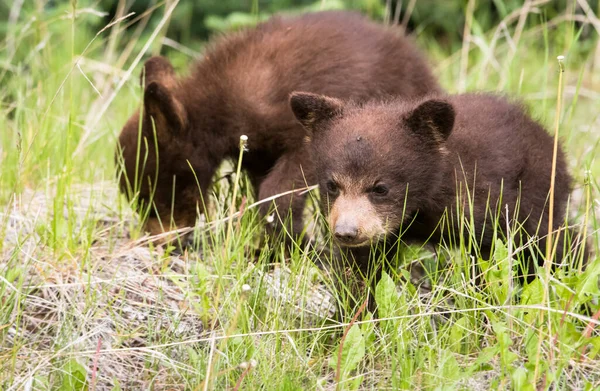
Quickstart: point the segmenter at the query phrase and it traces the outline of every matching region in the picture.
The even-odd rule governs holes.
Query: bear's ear
[[[176,78],[174,69],[170,62],[165,58],[161,56],[154,56],[145,61],[140,77],[140,85],[144,88],[154,82],[158,82],[164,85],[168,88],[174,88],[176,84]]]
[[[443,100],[432,99],[422,103],[407,116],[406,123],[414,132],[434,140],[438,142],[442,142],[446,140],[452,132],[456,115],[453,106],[449,103]]]
[[[186,126],[187,118],[183,105],[178,101],[172,91],[176,86],[177,82],[173,68],[169,62],[164,57],[156,56],[146,61],[141,77],[142,86],[145,86],[144,99],[144,103],[145,115],[148,116],[149,123],[153,122],[156,129],[158,140],[168,139],[172,136],[181,136]],[[154,130],[149,129],[150,133]]]
[[[343,104],[340,100],[322,95],[302,92],[293,92],[290,97],[290,105],[294,114],[300,123],[309,131],[310,135],[324,122],[339,116],[342,114]]]
[[[158,140],[167,140],[172,137],[183,136],[186,128],[187,121],[187,117],[183,106],[166,86],[156,81],[153,81],[145,87],[144,102],[145,114],[155,127]],[[149,129],[150,133],[154,130]]]

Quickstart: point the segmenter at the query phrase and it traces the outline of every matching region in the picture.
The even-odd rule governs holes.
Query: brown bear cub
[[[303,141],[304,135],[288,104],[289,94],[296,89],[358,101],[387,96],[418,97],[440,89],[426,62],[409,40],[389,28],[378,25],[355,13],[341,12],[321,12],[290,18],[274,18],[252,29],[226,36],[216,41],[195,66],[188,77],[177,78],[170,63],[162,57],[153,57],[145,63],[142,80],[145,87],[142,113],[135,113],[124,127],[118,141],[118,154],[122,153],[125,171],[121,179],[121,190],[136,200],[139,210],[152,204],[147,229],[155,234],[174,227],[193,226],[198,213],[202,213],[215,171],[224,159],[239,156],[239,140],[241,135],[248,135],[248,149],[243,158],[243,168],[247,173],[260,200],[315,183],[314,169]],[[305,195],[278,197],[275,202],[280,219],[291,217],[293,232],[301,232]],[[272,205],[267,205],[261,212],[264,216]]]
[[[355,257],[359,267],[367,268],[370,245],[386,241],[391,247],[398,238],[403,242],[425,242],[450,244],[460,236],[474,238],[480,255],[485,259],[489,259],[496,227],[502,230],[498,237],[507,234],[505,227],[520,228],[515,248],[521,248],[528,262],[520,276],[534,276],[534,259],[542,263],[548,229],[548,197],[550,186],[553,149],[553,139],[518,106],[503,98],[484,94],[471,94],[423,98],[414,100],[400,99],[386,102],[346,103],[334,98],[299,92],[291,95],[290,104],[297,118],[306,128],[320,188],[323,209],[335,240]],[[556,170],[553,229],[558,230],[563,225],[571,181],[563,153],[559,150]],[[556,251],[558,261],[563,257],[564,234],[559,236]]]

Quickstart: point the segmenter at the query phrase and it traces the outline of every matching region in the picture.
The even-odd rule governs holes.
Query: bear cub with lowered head
[[[543,263],[548,223],[548,197],[551,179],[553,140],[540,125],[531,119],[522,108],[500,97],[482,94],[471,94],[360,104],[348,103],[329,97],[298,92],[291,95],[290,104],[297,118],[307,130],[325,214],[335,241],[355,258],[356,266],[367,270],[371,245],[385,243],[392,250],[396,241],[415,242],[450,243],[461,235],[474,237],[480,256],[489,259],[496,226],[506,235],[507,224],[517,232],[515,248],[521,248],[527,261],[519,275],[530,280],[535,274],[535,261]],[[570,249],[564,249],[564,219],[571,181],[562,151],[559,150],[556,168],[553,229],[556,242],[556,260],[560,261],[565,253],[585,250],[573,236]]]

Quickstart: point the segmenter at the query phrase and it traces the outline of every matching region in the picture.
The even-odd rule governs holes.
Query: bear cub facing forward
[[[548,197],[550,186],[553,149],[553,140],[541,126],[530,118],[521,107],[499,97],[482,94],[470,94],[362,104],[349,103],[325,96],[297,92],[291,95],[290,104],[297,118],[307,130],[321,194],[324,212],[335,241],[353,255],[360,268],[367,267],[370,245],[385,241],[389,246],[399,239],[404,242],[450,243],[461,235],[474,238],[483,259],[489,259],[496,226],[506,235],[506,227],[523,227],[516,236],[515,248],[523,248],[523,254],[528,261],[519,275],[533,277],[535,261],[542,264],[548,225]],[[554,217],[553,231],[563,226],[571,181],[562,151],[559,150],[555,178]],[[557,261],[562,258],[564,237],[561,229],[556,246]]]

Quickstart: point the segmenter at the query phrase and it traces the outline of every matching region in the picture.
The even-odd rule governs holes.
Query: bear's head
[[[164,57],[151,57],[144,65],[141,77],[141,84],[144,89],[143,104],[140,110],[131,117],[125,125],[119,137],[116,155],[117,166],[123,167],[122,176],[119,169],[121,191],[126,194],[140,214],[146,218],[145,229],[151,233],[156,234],[176,228],[195,225],[196,215],[203,211],[203,200],[214,170],[213,166],[207,162],[205,157],[197,153],[191,138],[191,126],[190,115],[185,104],[186,95],[185,86],[180,87],[171,64]]]
[[[442,185],[444,168],[447,153],[444,145],[454,126],[455,112],[451,104],[441,99],[426,99],[415,101],[372,102],[360,105],[310,93],[294,92],[290,98],[290,105],[296,117],[307,131],[306,141],[311,144],[310,150],[315,164],[323,207],[331,231],[336,241],[347,247],[366,246],[392,235],[397,235],[409,225],[420,209],[424,209],[436,202],[435,195]]]

